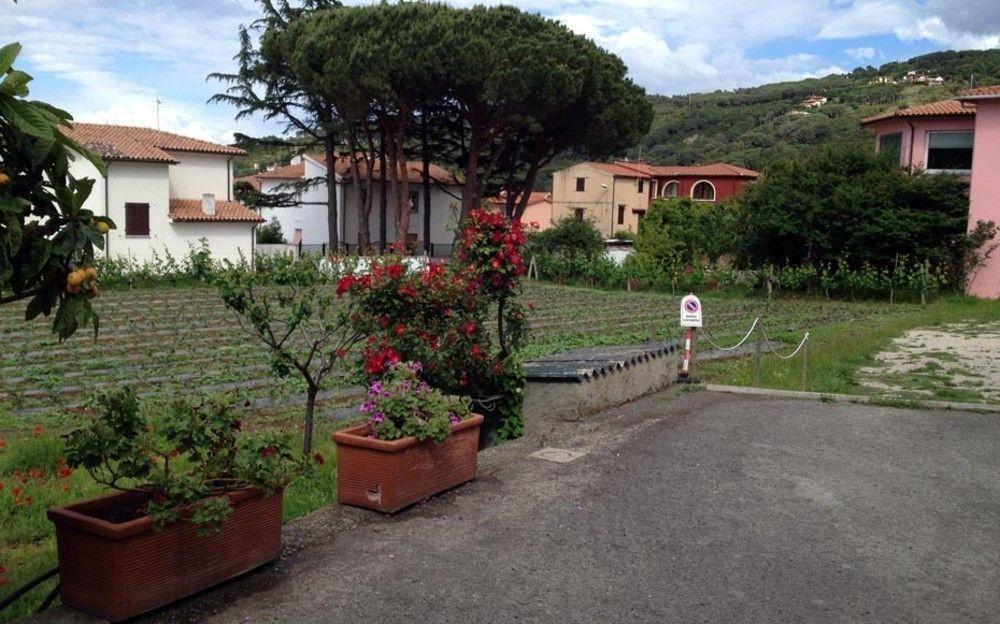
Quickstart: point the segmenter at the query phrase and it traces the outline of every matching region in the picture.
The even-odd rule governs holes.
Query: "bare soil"
[[[1000,403],[1000,323],[962,323],[912,330],[895,339],[888,349],[876,355],[876,364],[860,371],[866,378],[865,385],[878,392],[916,399],[927,398],[992,403]]]

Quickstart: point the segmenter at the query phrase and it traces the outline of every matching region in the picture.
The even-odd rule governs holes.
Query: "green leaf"
[[[17,57],[21,51],[22,47],[20,43],[15,42],[4,46],[0,50],[0,74],[6,73],[12,66]]]
[[[27,85],[32,79],[30,75],[24,72],[17,70],[12,70],[7,74],[5,78],[0,84],[0,93],[6,94],[11,96],[26,97],[29,93]]]
[[[0,100],[0,113],[7,117],[11,124],[18,130],[33,137],[46,138],[53,138],[55,129],[51,119],[32,103],[14,99],[7,100]]]

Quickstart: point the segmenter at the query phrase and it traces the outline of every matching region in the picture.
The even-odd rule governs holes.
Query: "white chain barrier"
[[[802,340],[798,346],[790,355],[784,356],[774,352],[774,355],[780,359],[787,360],[792,358],[796,356],[806,343],[809,338],[810,334],[807,330]]]
[[[753,333],[761,317],[757,317],[744,337],[735,345],[731,347],[721,347],[712,341],[707,332],[702,331],[702,338],[716,349],[724,351],[732,351],[742,346]]]

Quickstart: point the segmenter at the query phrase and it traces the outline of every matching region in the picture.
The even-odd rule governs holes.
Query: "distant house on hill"
[[[897,80],[893,76],[889,75],[879,75],[872,80],[872,84],[897,84]]]
[[[940,85],[944,84],[944,79],[940,76],[931,76],[914,71],[911,70],[905,75],[903,80],[907,83],[916,84],[921,84]]]
[[[287,241],[300,241],[305,245],[320,247],[329,242],[327,206],[326,161],[322,154],[303,154],[292,158],[289,164],[237,179],[249,183],[264,193],[295,192],[295,205],[261,208],[261,215],[267,219],[277,218]],[[409,161],[405,165],[409,183],[410,224],[405,243],[408,249],[439,255],[450,255],[463,187],[453,175],[438,165],[431,164],[429,170],[431,184],[429,213],[424,204],[422,162]],[[359,209],[362,199],[359,188],[366,184],[367,175],[362,162],[359,170],[361,180],[354,180],[349,157],[342,154],[335,163],[338,210],[339,237],[347,251],[357,252],[359,225]],[[379,216],[381,171],[377,162],[372,177],[372,209],[369,219],[369,236],[373,245],[379,246]],[[393,205],[391,195],[387,200],[387,245],[395,242],[392,220]],[[430,216],[429,227],[425,233],[424,213]]]
[[[253,229],[264,220],[255,212],[232,198],[232,158],[245,154],[241,149],[148,128],[100,124],[74,123],[65,133],[101,156],[108,164],[106,177],[102,177],[91,163],[80,157],[70,164],[70,173],[76,177],[89,177],[97,180],[85,207],[112,219],[118,227],[107,234],[105,254],[142,260],[169,253],[179,259],[205,239],[213,258],[234,260],[253,257]]]
[[[818,108],[822,106],[828,102],[828,98],[824,96],[818,95],[811,95],[801,101],[800,105],[805,108]]]
[[[618,161],[613,163],[583,162],[553,173],[552,220],[556,221],[568,215],[592,220],[605,237],[610,238],[617,230],[637,231],[639,222],[645,215],[652,201],[658,198],[689,197],[696,201],[721,202],[741,192],[746,184],[760,177],[757,172],[724,163],[696,166],[651,165],[643,162]]]
[[[978,220],[1000,223],[1000,176],[996,175],[1000,168],[1000,86],[989,86],[967,90],[954,99],[939,101],[866,118],[860,123],[874,132],[876,151],[896,155],[901,165],[911,170],[921,170],[931,173],[952,173],[965,177],[970,182],[970,202],[969,227],[973,228]],[[1000,254],[995,253],[977,273],[968,288],[969,294],[993,298],[1000,298]]]

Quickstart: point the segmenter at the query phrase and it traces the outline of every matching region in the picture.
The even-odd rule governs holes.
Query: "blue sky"
[[[847,71],[859,65],[876,65],[936,50],[1000,47],[1000,0],[561,0],[515,0],[507,2],[556,19],[622,57],[634,79],[652,93],[673,94],[741,87]],[[19,66],[35,76],[31,94],[69,110],[78,120],[152,126],[156,124],[156,99],[161,100],[161,128],[212,140],[229,141],[234,130],[254,135],[280,129],[257,120],[234,121],[234,109],[205,102],[220,86],[204,79],[209,72],[231,70],[237,46],[237,28],[258,16],[255,0],[19,0],[0,0],[0,42],[20,41],[25,47]]]

